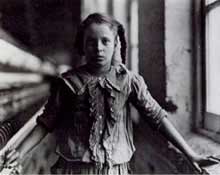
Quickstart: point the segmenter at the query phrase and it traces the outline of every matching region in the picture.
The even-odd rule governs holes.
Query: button
[[[99,119],[102,119],[102,115],[99,115]]]
[[[101,148],[101,144],[99,144],[98,147]]]
[[[101,134],[104,132],[101,130],[98,132]]]
[[[95,110],[96,109],[91,107],[90,110],[90,112],[94,112]]]
[[[112,107],[111,106],[110,110],[112,113],[114,111]]]
[[[100,82],[102,78],[100,77],[98,79]]]

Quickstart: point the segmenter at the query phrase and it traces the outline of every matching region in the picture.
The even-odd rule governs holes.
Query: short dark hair
[[[104,23],[109,24],[110,28],[114,31],[115,31],[118,36],[121,43],[121,53],[122,63],[124,63],[125,65],[126,59],[126,54],[127,44],[125,36],[125,31],[123,25],[116,20],[114,18],[104,14],[98,13],[92,13],[94,14],[90,14],[79,26],[77,32],[74,46],[79,54],[79,55],[83,56],[84,54],[83,48],[84,44],[83,42],[84,40],[85,29],[93,23],[102,24]]]

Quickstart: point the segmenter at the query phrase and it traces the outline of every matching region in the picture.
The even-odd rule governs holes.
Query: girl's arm
[[[2,173],[2,169],[5,167],[14,167],[15,169],[19,167],[21,163],[21,161],[26,155],[28,153],[37,145],[38,145],[43,138],[47,135],[48,131],[42,126],[38,124],[37,124],[31,132],[30,134],[25,137],[23,141],[16,146],[14,145],[3,148],[5,149],[0,150],[0,173]]]
[[[37,116],[36,121],[37,125],[34,128],[30,133],[19,146],[16,150],[20,153],[20,157],[22,158],[28,153],[37,145],[38,145],[43,138],[49,133],[47,132],[52,132],[53,130],[60,121],[59,112],[61,104],[59,103],[62,101],[60,93],[66,91],[66,89],[60,89],[63,88],[63,80],[59,78],[55,78],[51,84],[50,95],[47,102],[44,107],[41,114]]]
[[[160,133],[166,137],[170,142],[186,155],[186,156],[198,171],[202,171],[201,170],[198,165],[203,166],[217,163],[219,162],[211,158],[202,156],[194,152],[184,139],[180,134],[175,128],[172,123],[168,120],[167,115],[167,114],[160,106],[151,95],[149,91],[148,90],[143,78],[139,75],[133,74],[131,82],[131,93],[129,99],[138,110],[143,118],[149,123],[151,127],[155,129],[159,129]]]
[[[202,171],[201,170],[198,165],[203,166],[213,165],[214,164],[215,164],[220,162],[211,158],[202,156],[194,152],[184,139],[180,134],[175,128],[171,122],[165,117],[161,120],[161,121],[159,129],[160,133],[161,133],[174,145],[186,155],[186,156],[198,171]]]
[[[24,158],[24,156],[32,150],[35,146],[39,144],[42,139],[48,134],[48,131],[41,125],[37,124],[31,133],[28,135],[17,149],[18,153],[19,151],[20,157],[20,158]]]
[[[165,117],[161,120],[161,121],[159,129],[160,133],[165,136],[168,140],[183,152],[190,160],[194,160],[195,157],[196,159],[196,155],[194,151],[189,146],[184,139],[169,120]]]

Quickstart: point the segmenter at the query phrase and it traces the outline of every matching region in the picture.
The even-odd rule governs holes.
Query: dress
[[[123,65],[121,64],[116,66],[112,66],[110,72],[102,77],[95,77],[88,73],[84,66],[74,70],[69,71],[63,74],[52,87],[51,94],[43,114],[37,118],[37,122],[45,127],[50,132],[54,131],[57,137],[57,147],[56,151],[61,157],[53,168],[63,173],[68,173],[105,174],[128,174],[128,164],[135,150],[133,140],[132,119],[130,115],[130,103],[132,103],[151,126],[156,130],[160,125],[162,118],[167,116],[166,113],[151,96],[143,79],[140,75],[131,72]]]

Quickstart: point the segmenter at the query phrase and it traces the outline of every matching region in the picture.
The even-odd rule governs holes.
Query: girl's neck
[[[94,76],[102,76],[108,73],[108,71],[109,73],[111,69],[111,65],[109,65],[101,66],[101,67],[93,65],[87,64],[86,68],[88,72]]]

